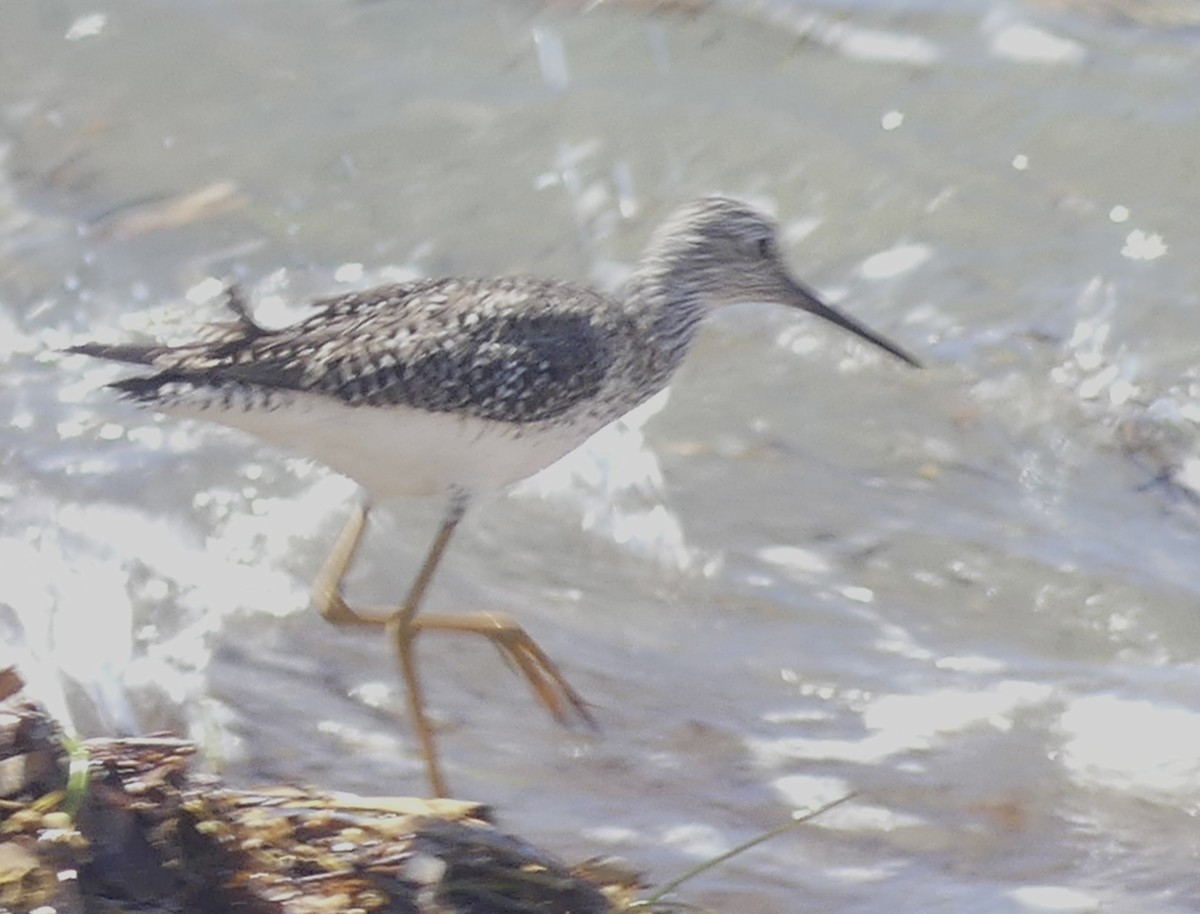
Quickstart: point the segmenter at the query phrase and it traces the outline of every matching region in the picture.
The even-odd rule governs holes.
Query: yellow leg
[[[368,511],[366,505],[356,505],[329,556],[315,580],[312,590],[312,599],[321,615],[327,621],[338,626],[352,626],[357,625],[378,627],[386,624],[386,618],[360,615],[348,606],[341,592],[342,581],[356,553],[364,532]]]
[[[422,600],[451,537],[466,508],[466,498],[457,494],[451,501],[441,527],[402,606],[390,613],[363,614],[349,607],[342,593],[342,582],[361,541],[367,518],[367,507],[358,507],[349,519],[313,587],[313,598],[322,616],[334,625],[384,627],[393,644],[405,687],[409,716],[425,756],[431,792],[436,796],[446,796],[447,789],[438,758],[433,729],[425,711],[423,689],[416,663],[414,648],[416,636],[426,630],[469,633],[486,637],[528,682],[537,699],[559,723],[569,723],[572,714],[594,728],[596,724],[585,703],[537,643],[516,622],[507,616],[483,613],[460,616],[417,616]]]
[[[599,728],[586,703],[568,682],[556,665],[530,635],[511,616],[494,613],[473,613],[465,615],[426,615],[412,621],[413,635],[423,631],[440,631],[475,634],[490,640],[501,654],[527,681],[538,700],[556,721],[564,725],[570,725],[573,716],[593,729]]]

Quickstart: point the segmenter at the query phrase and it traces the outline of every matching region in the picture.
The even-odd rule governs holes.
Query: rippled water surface
[[[404,276],[533,272],[616,288],[656,223],[678,203],[715,190],[748,198],[777,213],[790,265],[830,299],[927,360],[914,372],[799,314],[742,305],[711,320],[672,389],[559,465],[469,514],[428,602],[439,610],[504,609],[520,618],[595,705],[601,736],[558,730],[487,646],[431,637],[420,647],[455,793],[493,803],[503,823],[571,859],[618,854],[659,881],[819,803],[857,789],[859,798],[689,884],[688,900],[724,912],[1188,912],[1200,909],[1200,346],[1196,228],[1200,101],[1196,3],[1043,2],[581,3],[460,2],[54,2],[0,9],[0,572],[0,619],[33,684],[87,734],[183,728],[206,744],[210,764],[236,783],[293,780],[375,794],[424,790],[389,653],[375,635],[331,630],[308,608],[307,589],[357,493],[350,482],[232,432],[143,414],[97,389],[121,370],[54,351],[93,336],[183,338],[220,313],[219,280],[240,279],[265,323],[288,321],[306,296]],[[381,505],[350,589],[362,603],[394,601],[410,581],[442,508],[420,500]]]

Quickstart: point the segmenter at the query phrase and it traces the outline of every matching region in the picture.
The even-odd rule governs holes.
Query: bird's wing
[[[278,331],[264,331],[248,319],[221,326],[222,332],[206,342],[174,347],[79,347],[78,351],[152,365],[160,374],[117,382],[114,386],[137,399],[152,400],[154,388],[171,382],[218,386],[231,383],[320,394],[356,406],[407,406],[435,412],[458,411],[481,418],[515,422],[533,422],[555,418],[598,391],[614,358],[607,336],[595,318],[612,304],[591,290],[541,280],[514,278],[506,280],[429,280],[380,287],[321,300],[315,315]]]

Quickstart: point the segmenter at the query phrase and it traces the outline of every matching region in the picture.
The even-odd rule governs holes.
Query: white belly
[[[206,420],[244,430],[268,442],[316,460],[353,479],[377,497],[442,494],[453,485],[474,492],[498,489],[543,469],[582,443],[596,429],[562,425],[518,426],[446,413],[427,412],[404,407],[351,407],[318,395],[294,394],[273,409],[194,408],[179,401],[163,410],[173,415]]]

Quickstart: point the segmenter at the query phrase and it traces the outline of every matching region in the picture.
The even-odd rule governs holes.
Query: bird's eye
[[[757,248],[759,256],[763,259],[769,259],[772,255],[772,251],[771,240],[768,238],[762,238],[758,240]]]

